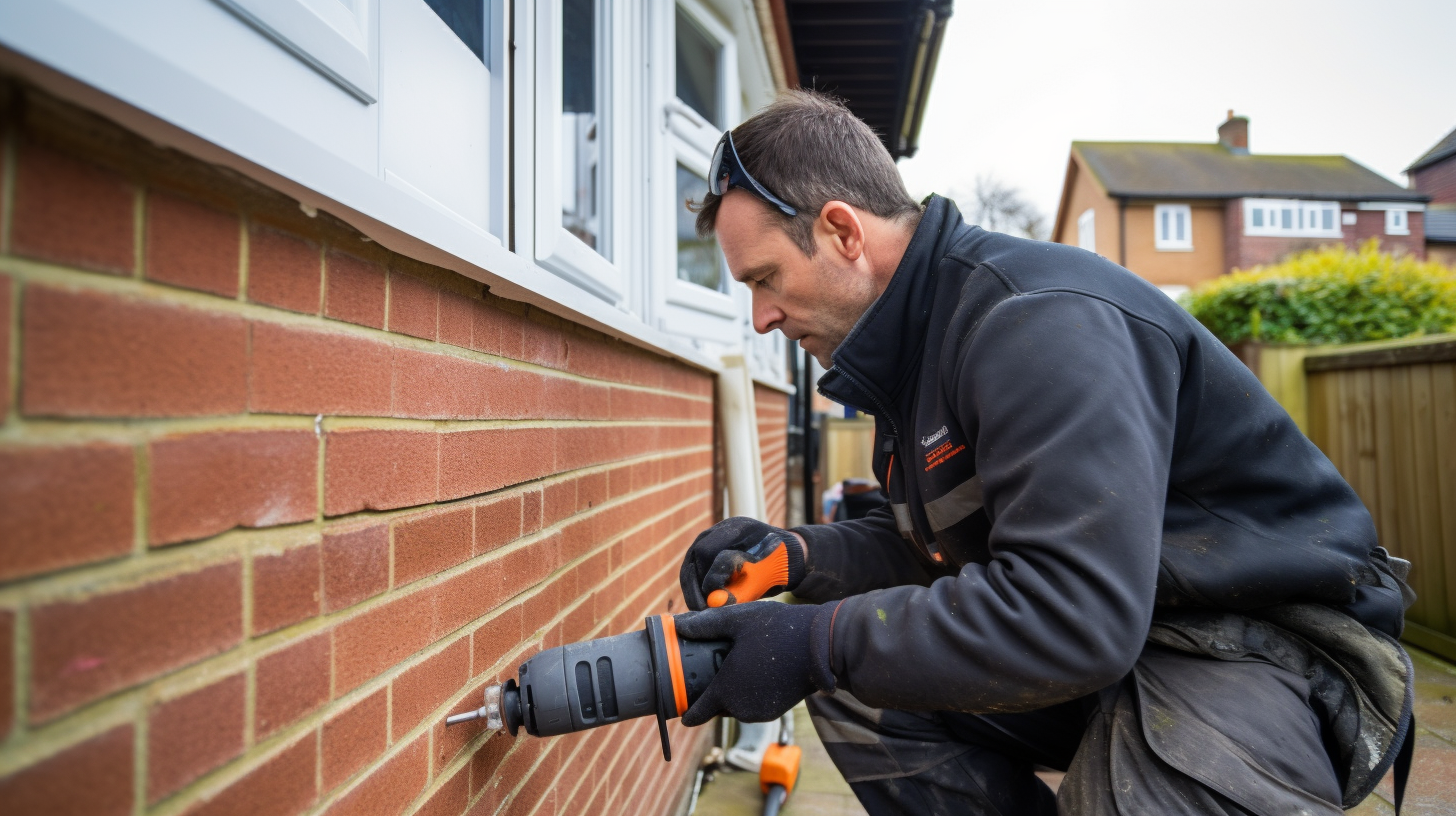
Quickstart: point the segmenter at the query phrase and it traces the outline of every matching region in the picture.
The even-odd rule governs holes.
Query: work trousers
[[[806,702],[822,743],[871,816],[902,814],[1103,815],[1256,814],[1262,816],[1341,813],[1341,790],[1305,677],[1266,662],[1220,660],[1149,645],[1128,677],[1104,690],[1080,699],[1029,712],[976,715],[945,711],[916,712],[869,708],[844,691],[811,696]],[[1056,795],[1033,773],[1036,765],[1068,771]]]

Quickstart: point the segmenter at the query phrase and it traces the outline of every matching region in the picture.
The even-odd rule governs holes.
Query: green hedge
[[[1456,272],[1442,265],[1379,252],[1377,239],[1370,239],[1355,252],[1339,244],[1295,254],[1279,264],[1237,271],[1209,282],[1183,296],[1180,302],[1219,339],[1229,344],[1249,340],[1291,344],[1348,343],[1456,331]]]

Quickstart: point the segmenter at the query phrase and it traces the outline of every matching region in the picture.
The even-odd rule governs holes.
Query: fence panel
[[[1456,660],[1456,339],[1444,336],[1421,341],[1367,344],[1312,351],[1304,359],[1307,388],[1308,433],[1352,485],[1373,515],[1381,543],[1395,555],[1413,561],[1411,582],[1420,597],[1407,614],[1407,640]]]

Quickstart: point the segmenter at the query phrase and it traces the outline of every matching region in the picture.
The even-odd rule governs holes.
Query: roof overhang
[[[875,0],[871,2],[825,2],[821,0],[770,0],[785,9],[801,87],[831,93],[845,100],[850,110],[874,129],[894,158],[914,155],[947,21],[952,11],[952,0]]]

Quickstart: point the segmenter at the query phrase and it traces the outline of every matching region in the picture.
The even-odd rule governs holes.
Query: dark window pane
[[[563,226],[589,246],[605,254],[599,240],[601,234],[599,173],[598,169],[602,148],[597,100],[595,0],[563,0],[561,163]]]
[[[724,291],[725,278],[722,271],[719,248],[714,238],[699,239],[695,230],[696,215],[685,207],[687,200],[700,201],[708,191],[706,179],[679,164],[676,169],[677,192],[675,202],[677,216],[678,278],[717,291]]]
[[[563,0],[563,110],[570,113],[595,113],[595,15],[594,0]]]
[[[428,5],[470,50],[483,62],[487,62],[485,49],[487,38],[486,34],[487,16],[485,12],[485,0],[424,0]]]
[[[676,94],[681,100],[715,126],[720,126],[719,71],[719,49],[679,7],[676,11]]]

